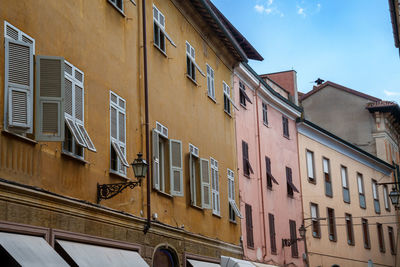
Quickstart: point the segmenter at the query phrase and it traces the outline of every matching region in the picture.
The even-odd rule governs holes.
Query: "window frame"
[[[324,157],[322,157],[322,166],[324,181],[325,195],[332,198],[333,196],[332,179],[331,170],[330,161],[328,158]],[[326,173],[325,166],[325,162],[327,162],[328,173],[327,171]],[[330,187],[330,193],[329,190],[328,190]]]
[[[306,149],[306,155],[307,173],[308,181],[311,183],[316,184],[316,180],[315,163],[314,152],[308,149]],[[311,167],[309,164],[309,159],[308,155],[311,155]],[[310,177],[310,166],[311,168],[313,177]]]
[[[330,241],[335,242],[337,241],[337,234],[336,225],[335,210],[332,208],[327,207],[327,215],[328,237]]]
[[[282,123],[283,135],[284,137],[289,139],[290,138],[289,125],[289,121],[288,117],[287,117],[284,115],[282,115]]]
[[[346,203],[350,204],[351,202],[350,190],[349,186],[348,171],[347,167],[343,165],[341,165],[341,175],[342,185],[343,201]],[[346,192],[347,190],[348,202],[346,199]],[[343,172],[344,170],[345,177],[343,177]],[[345,180],[346,184],[345,186],[344,182]]]
[[[389,242],[390,250],[392,255],[396,255],[396,249],[395,242],[394,231],[393,227],[389,226],[388,227],[388,232]]]
[[[213,68],[207,63],[206,65],[207,75],[207,91],[208,97],[212,99],[215,103],[216,102],[215,91],[215,73]]]
[[[371,248],[371,244],[370,237],[369,228],[368,219],[362,218],[361,219],[361,223],[363,235],[364,247],[365,249],[369,249]]]
[[[359,196],[359,204],[361,208],[366,209],[366,205],[365,192],[364,182],[363,175],[361,173],[357,172],[357,188]],[[362,204],[363,202],[364,206]],[[361,193],[360,191],[361,189]]]
[[[389,198],[388,188],[387,185],[383,185],[383,194],[385,210],[389,212],[391,211],[390,202],[391,202]]]
[[[186,41],[185,45],[186,59],[187,63],[186,72],[187,70],[186,76],[193,82],[197,85],[196,74],[196,69],[199,71],[202,76],[206,77],[206,75],[201,69],[196,62],[195,57],[195,48],[187,41]]]
[[[228,202],[229,214],[229,218],[230,222],[236,223],[236,216],[237,216],[242,219],[242,216],[239,209],[236,204],[235,199],[235,181],[234,172],[230,169],[228,167],[227,172],[228,192]]]
[[[381,212],[380,206],[379,193],[377,182],[375,179],[371,179],[372,187],[372,193],[374,205],[374,209],[376,214],[380,214]]]
[[[247,247],[253,249],[254,247],[254,236],[253,225],[252,210],[252,206],[246,203],[245,202],[245,206],[246,230],[246,239]]]
[[[274,215],[270,213],[268,213],[269,227],[270,240],[271,254],[277,255],[276,237],[275,220]]]
[[[268,110],[267,103],[263,102],[262,103],[262,110],[263,120],[263,124],[268,127]]]
[[[223,86],[224,104],[224,109],[225,113],[226,113],[231,116],[232,114],[230,95],[231,91],[229,86],[228,85],[224,80],[223,82]]]
[[[118,11],[124,16],[125,16],[124,9],[124,0],[107,0],[113,7],[117,9],[117,11]],[[119,7],[117,2],[120,1],[121,3],[121,7]]]
[[[321,231],[320,222],[319,217],[320,219],[319,212],[319,205],[315,203],[310,202],[310,210],[312,225],[311,224],[312,236],[315,238],[321,238]],[[314,217],[313,211],[313,207],[315,207],[315,215]]]
[[[380,223],[376,223],[377,227],[378,240],[378,244],[379,250],[381,253],[386,253],[385,242],[384,238],[384,234],[383,225]]]
[[[212,211],[213,215],[221,216],[220,201],[220,192],[219,187],[220,189],[219,180],[219,176],[218,161],[211,157],[210,158],[211,179],[212,186],[211,184],[212,192]]]
[[[153,45],[165,56],[167,56],[166,51],[166,39],[175,47],[177,46],[176,45],[166,31],[165,26],[166,22],[165,15],[157,8],[155,4],[153,4],[153,31],[154,35],[153,36],[154,40],[153,41]],[[161,22],[160,17],[162,17],[162,21]],[[161,47],[161,44],[163,44],[163,47]],[[157,39],[158,41],[160,43],[157,43]],[[157,13],[157,17],[156,19],[156,15]]]
[[[297,239],[297,234],[296,221],[294,220],[290,220],[289,218],[289,226],[290,238],[292,242],[291,247],[291,254],[292,258],[297,258],[299,257]]]
[[[347,241],[348,245],[353,246],[355,246],[354,229],[353,221],[352,216],[351,214],[347,213],[345,213],[345,220],[347,236]]]

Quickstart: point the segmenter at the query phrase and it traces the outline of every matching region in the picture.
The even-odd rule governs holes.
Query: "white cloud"
[[[317,7],[316,13],[318,13],[321,9],[321,4],[319,3],[318,2]]]
[[[266,10],[265,8],[265,12],[268,14],[269,14],[273,11],[272,10],[271,8],[267,8]]]
[[[268,5],[267,3],[268,6],[272,5],[274,0],[268,0]]]
[[[255,5],[254,8],[258,13],[263,13],[265,9],[266,8],[262,5]]]
[[[390,96],[400,96],[400,92],[395,92],[384,90],[385,95]]]
[[[306,16],[305,9],[301,7],[298,6],[297,9],[297,14],[301,15],[305,17]]]

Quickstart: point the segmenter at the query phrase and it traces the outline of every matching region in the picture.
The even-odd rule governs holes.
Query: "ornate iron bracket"
[[[302,238],[298,238],[296,239],[282,239],[282,248],[285,247],[290,247],[294,244],[298,242],[296,241],[300,241],[304,239]]]
[[[124,183],[106,184],[97,184],[97,203],[101,203],[100,202],[103,198],[104,200],[109,199],[115,196],[120,193],[125,189],[128,187],[132,189],[136,187],[137,186],[141,186],[142,180],[141,178],[139,181],[133,181]]]

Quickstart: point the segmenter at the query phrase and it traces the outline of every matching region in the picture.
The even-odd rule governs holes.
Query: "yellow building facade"
[[[309,266],[370,266],[396,266],[397,230],[398,218],[388,196],[391,186],[379,184],[393,182],[391,177],[394,167],[382,160],[362,150],[308,121],[303,120],[298,123],[299,156],[303,202],[304,221],[306,229],[306,249]]]
[[[167,257],[173,259],[173,266],[190,266],[187,260],[200,260],[218,263],[221,255],[241,257],[240,230],[240,213],[235,205],[239,200],[235,138],[232,71],[236,63],[246,59],[246,55],[209,6],[208,1],[126,1],[115,0],[93,1],[16,1],[0,0],[1,40],[6,46],[0,50],[0,58],[4,67],[0,68],[1,83],[4,87],[0,94],[1,109],[0,164],[0,228],[3,233],[26,234],[44,237],[50,246],[57,249],[58,239],[135,251],[151,266]],[[136,181],[130,164],[141,151],[150,164],[150,171],[140,187],[125,190],[111,199],[103,200],[98,204],[97,185]],[[144,88],[146,76],[148,81],[148,123],[146,117]],[[146,182],[150,182],[151,215],[148,213]],[[143,2],[145,2],[146,43],[143,43]],[[142,231],[150,216],[152,225],[145,235]],[[145,69],[143,51],[147,49],[147,75]],[[149,155],[146,155],[146,136],[149,142]],[[147,122],[150,130],[146,134]]]

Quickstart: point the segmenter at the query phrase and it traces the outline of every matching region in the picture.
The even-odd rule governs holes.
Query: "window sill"
[[[308,182],[312,184],[316,185],[316,183],[315,179],[312,179],[308,178]]]
[[[196,85],[197,88],[199,86],[197,82],[196,83],[196,79],[195,81],[191,76],[190,77],[187,73],[186,76],[194,85]]]
[[[3,134],[8,135],[17,139],[21,139],[20,140],[30,144],[33,145],[39,144],[38,143],[38,142],[34,140],[29,138],[16,133],[14,133],[8,130],[4,129],[2,131]]]
[[[251,178],[250,175],[251,174],[244,174],[242,175],[249,179]]]
[[[168,198],[173,198],[173,196],[172,195],[165,192],[161,191],[157,189],[153,189],[160,195]]]
[[[273,255],[277,255],[277,252],[275,251],[271,251],[272,256]]]
[[[217,214],[213,212],[212,215],[220,219],[223,217],[219,214]]]
[[[273,190],[272,186],[268,186],[267,184],[267,188],[269,191],[273,191]]]
[[[333,198],[333,195],[329,195],[325,194],[326,197]]]
[[[196,209],[204,211],[202,210],[205,210],[201,207],[193,204],[189,204],[192,205],[190,206]]]
[[[167,59],[168,57],[168,56],[165,51],[164,51],[157,45],[153,42],[154,47],[158,49],[156,50],[159,50],[161,54],[165,56]]]
[[[80,157],[73,154],[67,151],[62,150],[61,152],[61,156],[62,155],[67,158],[73,160],[74,160],[82,164],[89,164],[89,162]]]
[[[125,175],[111,169],[109,171],[110,176],[113,176],[124,179],[125,180],[132,180]]]
[[[268,128],[270,128],[268,123],[263,122],[263,125],[267,127]]]
[[[289,140],[291,140],[289,136],[283,135],[283,137]]]
[[[124,12],[124,11],[117,7],[114,3],[109,0],[108,1],[108,3],[112,5],[125,19],[126,16]]]
[[[216,99],[207,94],[209,99],[216,104],[217,104]]]
[[[247,248],[253,250],[255,250],[254,246],[248,246],[247,244]]]
[[[132,4],[135,4],[133,5],[137,6],[136,2],[134,0],[130,0]]]
[[[225,114],[229,116],[231,118],[232,118],[232,114],[227,112],[224,108],[224,110]]]
[[[247,109],[246,105],[245,105],[241,103],[240,102],[240,106],[245,109],[247,110]]]
[[[230,219],[229,222],[233,224],[237,225],[237,221],[236,220],[234,221]]]
[[[343,202],[347,204],[351,204],[351,202],[349,201],[344,201],[343,199]]]
[[[287,194],[287,197],[290,199],[296,199],[294,197],[294,193],[293,195]]]

